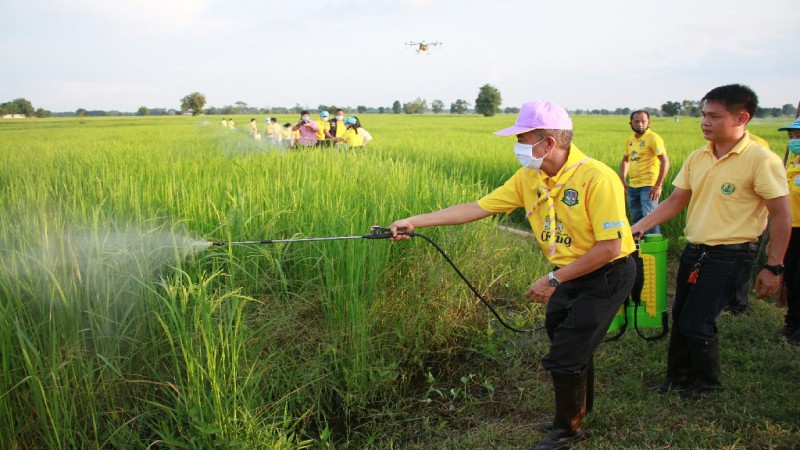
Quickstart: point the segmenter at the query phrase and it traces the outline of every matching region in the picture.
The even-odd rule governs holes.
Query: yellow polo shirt
[[[363,144],[363,134],[359,131],[357,134],[355,127],[352,127],[345,131],[342,137],[343,141],[350,147],[361,147]]]
[[[317,123],[318,127],[316,134],[317,139],[321,141],[321,140],[325,140],[326,136],[325,135],[325,131],[330,131],[330,122],[327,120],[316,120],[315,122]]]
[[[796,156],[793,160],[789,162],[787,169],[787,177],[789,189],[789,198],[792,215],[792,227],[800,227],[800,156]]]
[[[750,133],[750,139],[754,141],[767,149],[770,149],[769,143],[764,139],[754,134]]]
[[[339,121],[335,121],[337,122],[335,133],[336,134],[330,133],[335,137],[343,137],[346,131],[346,127],[343,120]],[[332,128],[329,123],[329,133]]]
[[[713,143],[709,143],[688,156],[672,184],[679,188],[692,191],[687,213],[684,235],[692,243],[713,245],[755,242],[766,226],[768,213],[763,200],[787,195],[786,171],[779,156],[752,140],[746,131],[744,136],[728,154],[717,160],[713,153]]]
[[[572,145],[567,161],[559,172],[553,178],[537,170],[521,168],[502,186],[478,201],[478,206],[491,213],[510,212],[522,206],[527,212],[536,206],[528,219],[540,247],[550,262],[559,267],[566,266],[590,250],[598,241],[622,238],[622,250],[617,259],[632,253],[635,248],[626,214],[624,189],[617,174],[602,162],[589,158],[574,169],[575,173],[569,178],[553,200],[556,219],[555,230],[555,253],[549,254],[545,223],[551,220],[544,202],[539,202],[539,192],[540,181],[553,190],[567,168],[587,158],[576,146]]]
[[[666,154],[665,146],[662,138],[657,134],[648,129],[639,139],[634,134],[628,139],[625,146],[624,153],[628,158],[629,164],[628,177],[629,175],[629,186],[636,188],[648,186],[654,186],[658,177],[660,166],[660,161],[657,156]]]

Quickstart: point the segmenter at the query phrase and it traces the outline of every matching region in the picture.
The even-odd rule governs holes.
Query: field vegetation
[[[538,364],[548,345],[543,331],[522,335],[503,330],[434,249],[421,239],[395,243],[373,240],[209,247],[209,242],[356,235],[409,215],[479,198],[499,185],[517,169],[510,139],[490,134],[514,121],[514,117],[373,115],[360,117],[375,139],[366,150],[280,150],[253,139],[244,130],[251,116],[235,116],[240,133],[221,128],[217,117],[99,118],[44,119],[0,122],[0,381],[0,449],[196,448],[527,448],[541,437],[534,424],[550,420],[553,404],[549,376]],[[721,316],[722,366],[726,392],[699,402],[686,402],[676,395],[656,396],[645,389],[661,380],[665,368],[666,340],[648,344],[631,333],[598,351],[598,400],[584,424],[593,437],[582,448],[796,448],[800,439],[800,417],[796,399],[800,384],[800,351],[777,336],[784,312],[770,302],[752,301],[752,312],[742,317]],[[540,328],[544,311],[521,296],[533,280],[550,269],[531,239],[497,229],[499,224],[525,229],[524,221],[515,214],[457,227],[418,230],[440,244],[477,288],[515,327]],[[616,169],[629,130],[627,117],[576,117],[576,146]],[[688,153],[704,144],[697,119],[654,118],[652,128],[665,138],[672,163],[671,181]],[[775,130],[782,122],[763,120],[749,126],[783,156],[785,136]],[[663,226],[674,265],[683,216]],[[277,117],[281,124],[297,117]]]

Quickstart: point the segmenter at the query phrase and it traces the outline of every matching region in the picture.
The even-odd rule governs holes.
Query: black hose
[[[360,236],[346,236],[314,238],[279,239],[259,240],[232,242],[210,242],[209,247],[219,246],[242,245],[261,245],[283,243],[328,241],[339,240],[362,239],[389,239],[393,237],[389,228],[374,226],[371,234]],[[441,247],[430,238],[422,234],[410,232],[408,233],[402,231],[397,234],[412,237],[420,237],[436,248],[437,250],[470,289],[498,320],[502,326],[512,331],[519,333],[532,333],[545,327],[543,326],[533,329],[520,329],[509,325],[478,291],[463,274]]]
[[[543,326],[533,329],[520,329],[512,326],[505,322],[499,314],[477,290],[463,274],[441,247],[430,238],[421,234],[412,232],[410,233],[400,233],[398,234],[414,237],[420,237],[432,245],[443,257],[447,262],[471,290],[491,312],[495,316],[502,326],[512,331],[519,333],[532,333],[545,327]]]

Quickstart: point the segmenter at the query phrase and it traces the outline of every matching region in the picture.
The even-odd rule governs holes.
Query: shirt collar
[[[555,175],[551,177],[543,171],[539,171],[541,177],[541,181],[546,183],[549,182],[554,182],[558,180],[567,168],[569,168],[580,161],[586,158],[586,155],[579,150],[578,147],[571,143],[568,158],[564,164]]]
[[[734,146],[728,154],[740,154],[749,146],[752,141],[748,130],[745,130],[744,135],[740,141]],[[703,151],[709,152],[713,152],[714,148],[714,144],[709,141]]]

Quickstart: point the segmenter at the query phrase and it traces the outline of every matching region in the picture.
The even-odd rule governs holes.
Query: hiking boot
[[[785,325],[784,326],[779,332],[780,336],[788,338],[794,334],[798,331],[798,327],[795,326]]]

